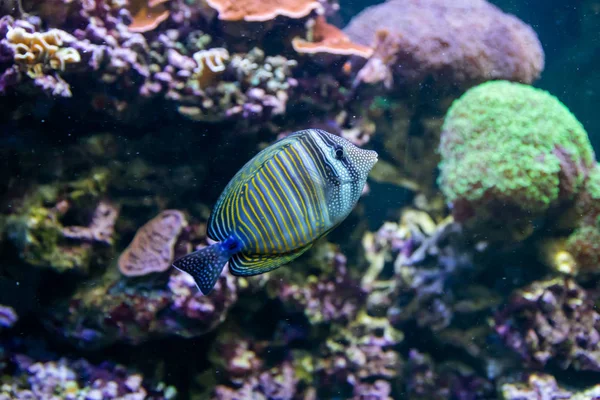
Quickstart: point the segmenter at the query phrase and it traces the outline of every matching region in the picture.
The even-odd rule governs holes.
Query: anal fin
[[[250,276],[257,275],[271,271],[294,260],[312,247],[312,243],[310,244],[288,253],[267,255],[255,254],[249,254],[239,253],[234,255],[230,260],[229,267],[232,274],[238,276]]]

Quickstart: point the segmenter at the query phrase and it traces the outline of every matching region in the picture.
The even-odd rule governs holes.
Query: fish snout
[[[369,163],[369,169],[373,168],[373,166],[377,163],[378,159],[378,154],[376,151],[372,150],[365,150],[367,153],[367,159]]]

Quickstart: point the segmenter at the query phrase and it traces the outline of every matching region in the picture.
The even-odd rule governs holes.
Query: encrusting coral
[[[394,80],[398,85],[414,86],[432,79],[439,86],[451,85],[466,87],[491,79],[504,79],[530,83],[538,77],[544,66],[544,53],[535,32],[528,26],[513,16],[505,14],[497,8],[484,0],[465,0],[449,2],[442,0],[391,0],[382,4],[371,6],[357,15],[344,30],[353,42],[375,48],[373,56],[358,75],[358,80],[367,82],[386,81],[389,87]]]
[[[120,256],[118,261],[119,269],[123,275],[130,276],[139,276],[148,274],[154,272],[162,272],[170,268],[173,261],[175,243],[183,228],[187,227],[187,222],[183,213],[177,210],[165,210],[144,225],[139,229],[130,245],[126,248]]]

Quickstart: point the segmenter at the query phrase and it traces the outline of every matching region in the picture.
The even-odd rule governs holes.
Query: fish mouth
[[[378,159],[378,154],[376,151],[372,150],[367,150],[368,154],[368,156],[371,166],[370,164],[370,168],[374,168],[372,167],[377,163]]]

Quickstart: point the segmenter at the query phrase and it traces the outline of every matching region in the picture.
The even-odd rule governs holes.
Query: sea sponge
[[[530,83],[538,77],[544,66],[544,53],[536,34],[530,27],[515,17],[504,13],[496,7],[483,0],[393,0],[367,8],[355,17],[343,31],[354,43],[375,47],[373,56],[360,72],[358,81],[373,82],[375,76],[382,80],[392,74],[396,83],[402,85],[417,85],[431,78],[440,86],[454,85],[464,87],[494,79],[504,79]],[[388,77],[388,86],[392,83]]]
[[[144,225],[138,230],[131,243],[120,256],[118,262],[119,268],[122,274],[128,276],[140,276],[155,272],[159,272],[166,271],[171,265],[174,255],[174,248],[176,241],[182,230],[187,224],[184,214],[177,210],[165,210]]]
[[[587,174],[595,165],[594,153],[585,130],[579,122],[558,99],[544,91],[525,85],[503,81],[487,82],[471,89],[453,103],[446,116],[441,135],[440,151],[442,160],[439,166],[441,173],[438,182],[444,194],[453,207],[453,214],[460,222],[474,215],[485,218],[517,217],[522,216],[535,217],[564,201],[572,201],[577,193],[583,188]]]

